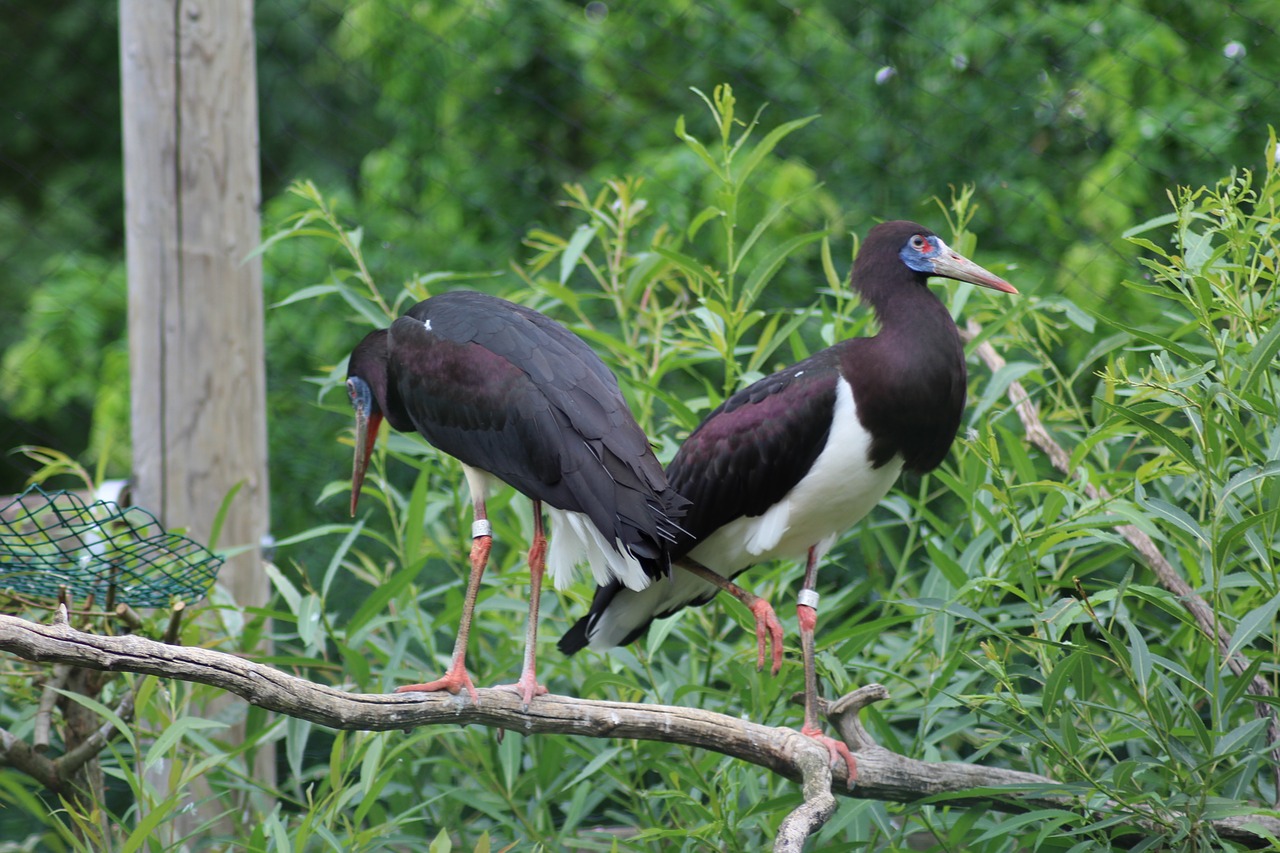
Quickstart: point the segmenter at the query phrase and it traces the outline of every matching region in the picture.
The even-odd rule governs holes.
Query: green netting
[[[181,535],[166,531],[151,513],[137,507],[122,507],[111,501],[97,501],[88,505],[76,494],[64,491],[48,492],[34,486],[0,508],[0,589],[40,598],[57,598],[64,587],[78,605],[91,595],[99,608],[112,601],[136,607],[168,607],[175,599],[191,604],[207,594],[223,561],[205,547]]]

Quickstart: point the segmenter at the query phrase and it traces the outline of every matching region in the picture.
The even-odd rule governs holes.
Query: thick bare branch
[[[60,789],[61,783],[55,762],[21,739],[4,729],[0,729],[0,766],[11,766],[21,771],[49,789],[56,791]]]
[[[532,734],[567,734],[591,737],[616,737],[677,743],[707,749],[761,766],[793,781],[804,782],[806,765],[810,768],[809,784],[841,795],[908,803],[932,796],[960,794],[950,804],[980,803],[989,808],[1012,811],[1041,807],[1071,807],[1064,788],[1045,776],[953,762],[931,763],[910,759],[862,742],[855,753],[859,765],[856,789],[849,790],[840,771],[830,780],[814,768],[827,766],[827,749],[794,730],[765,726],[730,716],[689,708],[579,699],[550,694],[534,698],[526,713],[514,692],[481,688],[477,705],[462,694],[356,694],[301,679],[236,656],[205,649],[167,645],[136,636],[108,637],[82,633],[64,622],[44,625],[0,614],[0,649],[32,661],[60,663],[107,671],[125,671],[206,684],[232,692],[254,705],[338,729],[382,731],[437,724],[474,724]],[[787,819],[803,829],[821,825],[822,813],[831,806],[820,792]],[[1256,842],[1259,834],[1240,821],[1214,823],[1222,835]],[[1280,819],[1250,818],[1250,822],[1280,835]],[[847,713],[849,705],[866,701],[866,697],[833,703],[833,716]],[[964,797],[963,793],[975,789],[1002,788],[998,794],[985,789]]]

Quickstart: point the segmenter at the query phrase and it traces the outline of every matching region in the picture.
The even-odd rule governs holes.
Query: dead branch
[[[481,688],[477,705],[462,694],[357,694],[304,680],[236,656],[211,650],[167,645],[136,636],[107,637],[82,633],[60,619],[47,626],[0,614],[0,649],[31,661],[68,664],[96,670],[140,673],[204,684],[232,692],[256,706],[337,729],[373,731],[404,730],[426,725],[477,725],[514,731],[523,734],[554,734],[661,741],[711,750],[764,768],[805,786],[806,801],[784,821],[775,850],[793,851],[828,818],[835,805],[832,794],[907,803],[942,795],[953,805],[980,804],[987,808],[1016,812],[1040,807],[1082,808],[1065,785],[1031,773],[953,762],[924,762],[897,755],[871,742],[849,718],[859,707],[884,695],[882,687],[870,686],[829,706],[835,730],[848,737],[858,763],[858,781],[851,791],[842,772],[831,773],[825,748],[794,730],[761,725],[742,719],[692,708],[578,699],[550,694],[535,698],[525,713],[513,692]],[[1213,822],[1221,836],[1257,844],[1261,831],[1280,835],[1280,818],[1254,817]],[[26,769],[35,753],[25,744],[0,731],[0,763]],[[1141,815],[1133,815],[1135,826],[1144,823]]]

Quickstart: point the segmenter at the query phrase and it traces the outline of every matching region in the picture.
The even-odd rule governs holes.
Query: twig
[[[79,769],[105,749],[118,732],[114,724],[107,721],[76,747],[54,761],[55,767],[59,777],[63,779],[71,778]],[[115,713],[121,720],[128,722],[132,719],[136,692],[136,686],[126,691],[115,709]]]
[[[1115,527],[1116,531],[1132,545],[1144,559],[1162,586],[1173,593],[1194,618],[1206,636],[1216,639],[1219,648],[1232,672],[1240,677],[1249,670],[1249,661],[1241,654],[1230,650],[1230,634],[1222,624],[1210,605],[1186,582],[1162,553],[1153,539],[1134,525],[1122,524]],[[1019,381],[1010,382],[1007,393],[1022,423],[1028,439],[1048,456],[1054,467],[1069,478],[1079,481],[1085,494],[1095,500],[1108,500],[1112,495],[1104,488],[1095,486],[1070,469],[1070,455],[1047,431],[1030,396]],[[1256,702],[1255,707],[1257,715],[1268,720],[1268,739],[1273,746],[1272,757],[1276,765],[1280,768],[1280,725],[1275,708],[1267,702]],[[989,342],[983,341],[976,346],[977,354],[993,373],[1004,367],[1006,363]],[[1268,683],[1260,676],[1254,676],[1248,687],[1248,693],[1261,697],[1270,697],[1274,695]],[[983,329],[976,321],[969,319],[965,329],[971,339],[979,338]],[[1280,780],[1278,780],[1275,805],[1280,808]]]
[[[773,848],[774,853],[800,853],[806,841],[828,821],[837,808],[837,802],[832,793],[833,775],[826,750],[817,751],[805,749],[797,751],[797,762],[802,774],[803,803],[785,817],[778,829]],[[806,738],[798,732],[790,732],[794,738]]]
[[[53,710],[59,696],[58,690],[65,687],[71,668],[63,664],[58,664],[52,668],[50,677],[46,682],[42,691],[33,725],[32,746],[37,752],[42,754],[47,751],[51,738]]]
[[[578,736],[631,738],[683,744],[707,749],[760,766],[793,781],[804,782],[806,765],[827,764],[827,749],[790,729],[769,727],[733,717],[692,708],[577,699],[550,694],[535,698],[525,713],[516,694],[498,689],[480,689],[478,705],[470,702],[464,694],[355,694],[305,680],[233,655],[200,648],[165,645],[135,635],[114,637],[86,634],[64,624],[43,625],[0,614],[0,649],[33,661],[62,663],[108,671],[128,671],[206,684],[235,693],[256,706],[337,729],[373,731],[401,730],[429,724],[480,725],[531,734],[569,734]],[[1038,808],[1083,808],[1071,796],[1075,789],[1035,774],[962,763],[917,761],[877,747],[857,751],[859,774],[856,789],[850,791],[840,773],[826,785],[833,794],[896,802],[913,802],[944,794],[952,806],[980,804],[987,808],[1015,812]],[[1256,844],[1262,832],[1280,835],[1280,820],[1263,814],[1211,822],[1220,836]],[[792,822],[813,825],[825,807],[821,793]],[[17,766],[26,745],[20,743],[11,754],[0,752],[0,760]],[[843,713],[860,700],[848,699],[832,705]],[[1132,815],[1134,826],[1141,826],[1142,816]],[[821,775],[811,770],[810,780]]]
[[[185,611],[185,603],[181,601],[176,601],[172,604],[169,622],[164,635],[163,642],[172,645],[176,645],[179,643],[182,619]]]
[[[119,620],[123,622],[127,630],[132,631],[138,631],[142,629],[143,625],[143,621],[140,615],[131,607],[127,604],[122,602],[116,605],[114,614]]]
[[[0,729],[0,766],[11,766],[21,771],[51,791],[58,791],[61,783],[53,760],[41,754],[23,740],[4,729]]]
[[[833,703],[819,698],[819,710],[829,719],[844,742],[854,751],[863,751],[881,748],[865,729],[861,721],[861,711],[870,704],[890,699],[887,688],[876,682],[857,689]]]

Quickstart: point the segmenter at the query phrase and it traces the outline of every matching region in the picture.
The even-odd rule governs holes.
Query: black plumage
[[[588,644],[601,648],[629,642],[643,634],[652,620],[710,600],[727,581],[755,563],[774,558],[804,559],[808,563],[799,611],[806,666],[806,733],[818,734],[812,694],[812,627],[817,596],[811,588],[817,562],[841,532],[853,525],[882,498],[902,468],[923,473],[938,467],[950,448],[960,424],[965,399],[966,375],[961,338],[948,310],[927,287],[929,275],[939,275],[1016,294],[1014,287],[951,250],[936,234],[915,223],[902,221],[880,224],[870,231],[851,272],[851,286],[874,311],[881,330],[874,336],[843,341],[737,392],[711,413],[689,437],[667,468],[670,485],[692,501],[671,557],[694,560],[720,576],[716,583],[678,572],[675,582],[636,592],[608,583],[598,589],[590,611],[560,641],[561,650],[570,654]],[[774,632],[775,671],[782,655]],[[763,627],[757,628],[763,662]]]
[[[348,389],[357,413],[357,444],[353,478],[353,513],[380,418],[399,431],[415,431],[466,466],[478,520],[483,522],[485,481],[491,476],[512,486],[535,502],[535,544],[530,560],[540,582],[541,503],[553,511],[553,520],[579,513],[589,521],[580,528],[599,539],[583,553],[559,553],[553,537],[551,570],[558,583],[568,578],[574,561],[592,558],[597,583],[616,581],[635,589],[670,571],[669,552],[685,502],[672,490],[643,433],[631,415],[613,374],[581,339],[537,311],[484,294],[460,291],[438,295],[415,305],[387,329],[372,332],[353,350],[348,367]],[[461,663],[466,631],[460,631],[454,670],[440,682],[416,687],[454,690],[471,684]],[[477,585],[487,551],[487,532],[480,553],[473,549],[473,580]],[[530,666],[522,677],[524,693],[535,689]],[[560,530],[559,537],[573,537],[575,530]]]

